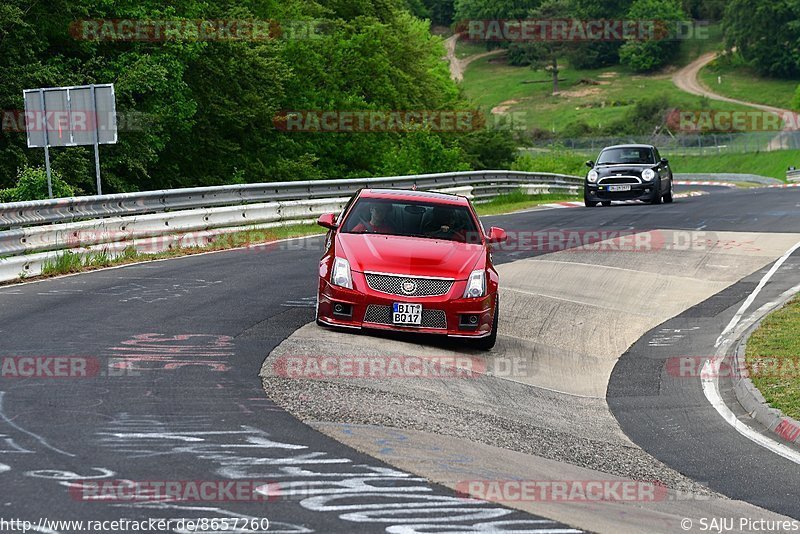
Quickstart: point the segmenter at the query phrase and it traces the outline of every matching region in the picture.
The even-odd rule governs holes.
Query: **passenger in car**
[[[370,218],[368,221],[363,219],[352,229],[352,233],[383,233],[390,234],[395,231],[394,225],[390,222],[388,218],[391,211],[391,206],[389,203],[372,203],[369,208]]]

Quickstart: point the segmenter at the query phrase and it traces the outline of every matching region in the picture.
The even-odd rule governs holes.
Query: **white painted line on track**
[[[725,421],[729,424],[739,433],[760,446],[793,462],[800,465],[800,453],[760,433],[739,420],[736,416],[727,406],[721,397],[716,378],[703,378],[702,381],[704,393],[707,399]],[[707,359],[700,374],[711,376],[718,374],[718,368],[723,361],[715,358],[715,363]]]
[[[800,241],[789,249],[774,263],[772,267],[762,278],[758,285],[744,302],[723,332],[718,338],[715,344],[717,350],[714,358],[708,360],[704,363],[701,373],[701,381],[704,395],[720,416],[740,434],[758,445],[795,463],[800,465],[800,452],[762,434],[738,419],[724,402],[720,394],[718,381],[719,369],[726,357],[726,352],[735,339],[737,333],[742,333],[777,304],[800,290],[800,284],[786,291],[777,299],[765,304],[742,321],[743,315],[766,284],[780,267],[800,246]]]
[[[723,337],[730,333],[736,326],[745,312],[749,307],[766,284],[782,265],[800,246],[800,240],[788,250],[774,263],[772,267],[762,278],[757,286],[744,302],[726,327],[717,339],[714,346],[719,347],[722,342]]]
[[[736,188],[737,186],[735,183],[718,181],[705,181],[683,180],[674,180],[674,185],[695,185],[716,186]]]

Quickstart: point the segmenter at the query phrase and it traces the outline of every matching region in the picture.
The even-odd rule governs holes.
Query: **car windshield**
[[[413,201],[396,201],[361,198],[353,206],[342,226],[342,233],[369,233],[449,240],[463,242],[479,243],[481,239],[469,210],[463,206],[446,205]]]
[[[597,164],[654,164],[655,160],[652,149],[645,147],[627,147],[625,148],[613,148],[604,150],[598,157]]]

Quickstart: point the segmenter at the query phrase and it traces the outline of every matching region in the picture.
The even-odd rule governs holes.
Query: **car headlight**
[[[649,181],[653,180],[655,176],[655,172],[651,169],[645,169],[642,173],[642,177],[645,181]]]
[[[467,284],[463,297],[466,298],[476,298],[484,296],[486,293],[486,271],[482,269],[473,271],[470,275]]]
[[[587,180],[591,183],[595,183],[598,179],[598,175],[597,171],[591,169],[587,175]]]
[[[334,263],[331,275],[331,284],[351,289],[353,288],[350,266],[348,261],[346,259],[336,257]]]

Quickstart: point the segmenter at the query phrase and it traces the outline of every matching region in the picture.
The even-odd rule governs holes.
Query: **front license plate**
[[[615,191],[627,191],[631,190],[631,186],[629,185],[611,185],[609,186],[608,187],[608,191],[614,192]]]
[[[400,325],[421,325],[422,306],[421,304],[399,303],[393,303],[392,323]]]

